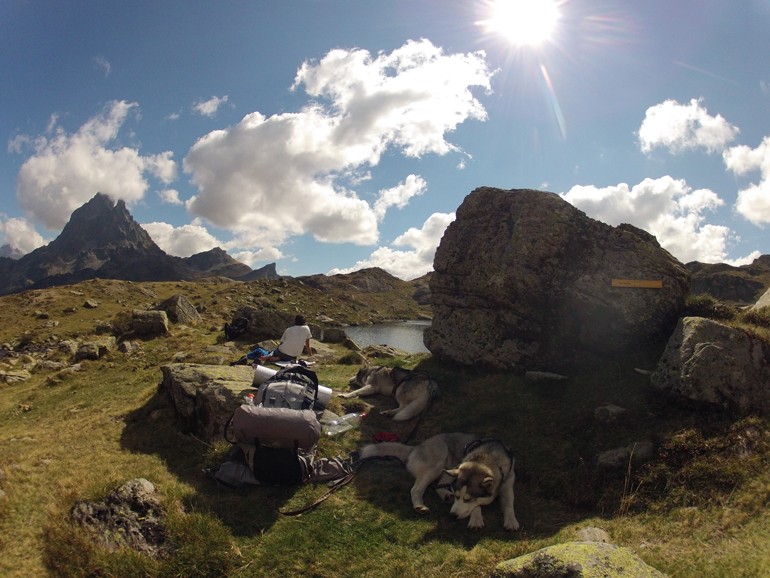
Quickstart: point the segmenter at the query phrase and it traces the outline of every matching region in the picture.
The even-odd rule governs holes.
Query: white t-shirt
[[[281,352],[292,357],[296,357],[303,353],[306,341],[312,337],[311,331],[307,325],[298,326],[294,325],[286,329],[283,334],[279,348]]]

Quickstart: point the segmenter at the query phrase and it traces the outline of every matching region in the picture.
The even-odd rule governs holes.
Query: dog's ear
[[[455,468],[455,469],[444,470],[444,473],[448,475],[453,478],[457,478],[459,475],[459,469]]]
[[[494,485],[495,481],[493,477],[487,476],[482,481],[480,485],[485,491],[491,494],[494,489]]]

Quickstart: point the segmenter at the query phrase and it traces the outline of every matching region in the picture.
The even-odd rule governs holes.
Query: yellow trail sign
[[[663,280],[646,280],[624,279],[611,279],[611,287],[636,288],[652,288],[661,289],[663,286]]]

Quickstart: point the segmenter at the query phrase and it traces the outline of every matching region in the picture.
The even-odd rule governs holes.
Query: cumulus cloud
[[[12,218],[4,219],[0,215],[0,245],[7,245],[11,248],[16,250],[16,253],[26,254],[41,246],[45,245],[47,242],[35,229],[33,225],[28,220],[21,218]]]
[[[656,179],[647,179],[630,188],[625,183],[603,188],[591,186],[576,186],[560,196],[591,217],[614,226],[624,223],[629,223],[653,234],[661,245],[682,262],[696,261],[713,263],[724,262],[731,231],[728,227],[706,223],[706,213],[725,204],[713,191],[706,189],[692,190],[685,181],[666,176]]]
[[[393,246],[406,248],[401,250],[390,247],[380,247],[373,252],[369,258],[357,262],[353,267],[346,269],[332,269],[328,275],[347,273],[366,268],[379,267],[404,280],[410,280],[421,276],[433,270],[433,263],[436,250],[447,227],[455,218],[455,214],[435,213],[428,218],[420,229],[414,228],[409,229],[393,241]]]
[[[374,212],[378,220],[382,220],[390,207],[404,208],[412,197],[423,193],[427,186],[425,180],[418,176],[414,175],[409,175],[403,182],[392,188],[380,191],[379,196],[374,205]]]
[[[54,230],[64,226],[73,210],[84,204],[98,192],[132,203],[142,199],[149,186],[145,174],[151,174],[167,185],[176,178],[176,164],[170,151],[143,157],[137,149],[124,146],[111,148],[128,116],[139,108],[137,104],[124,101],[113,101],[101,113],[90,119],[71,135],[58,126],[57,118],[53,116],[47,134],[35,137],[24,135],[15,138],[9,145],[9,150],[19,152],[26,147],[32,148],[32,154],[22,165],[18,175],[17,196],[22,208],[49,229]]]
[[[198,101],[192,106],[193,111],[201,115],[212,119],[216,114],[221,106],[228,101],[228,94],[221,97],[214,96],[206,101]]]
[[[726,167],[736,175],[745,175],[751,172],[760,171],[760,181],[738,192],[735,210],[752,223],[759,226],[770,223],[770,137],[765,137],[762,143],[755,150],[743,145],[730,148],[723,152],[723,157]]]
[[[306,61],[297,72],[293,90],[303,88],[313,101],[299,111],[266,117],[258,112],[248,114],[236,125],[204,135],[189,151],[182,165],[199,192],[185,204],[189,211],[223,228],[261,240],[263,246],[278,246],[291,236],[309,233],[318,241],[369,245],[379,241],[378,221],[389,206],[401,206],[425,187],[418,177],[408,177],[403,183],[380,194],[373,204],[360,197],[353,188],[379,161],[386,149],[412,158],[431,153],[442,155],[458,149],[444,138],[466,119],[486,120],[486,111],[470,91],[475,86],[489,91],[491,75],[482,53],[448,55],[426,40],[409,42],[393,52],[374,55],[364,50],[333,50],[319,61]]]
[[[181,205],[185,204],[179,199],[179,192],[175,189],[163,189],[158,194],[162,201],[167,204],[176,205]]]
[[[168,254],[180,257],[186,257],[221,246],[220,242],[201,225],[195,223],[176,227],[164,222],[152,222],[141,225],[148,233],[159,247]]]
[[[683,105],[674,100],[668,100],[647,109],[644,119],[638,133],[641,149],[645,154],[657,147],[668,149],[671,153],[678,153],[690,150],[702,149],[710,153],[721,152],[739,134],[739,129],[726,121],[721,115],[711,116],[699,99],[692,99],[689,104]]]
[[[274,262],[284,257],[284,255],[279,249],[272,247],[265,247],[255,251],[248,250],[238,251],[233,254],[233,258],[240,262],[245,264],[255,269],[259,268],[270,262]]]

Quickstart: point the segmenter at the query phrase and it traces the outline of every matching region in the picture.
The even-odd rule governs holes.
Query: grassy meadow
[[[403,467],[391,462],[365,464],[353,481],[301,516],[285,517],[279,511],[302,507],[327,492],[324,485],[230,491],[219,487],[201,471],[218,463],[228,448],[226,441],[211,446],[178,431],[172,407],[159,389],[161,365],[175,361],[204,362],[216,345],[233,361],[252,344],[241,342],[228,351],[220,329],[237,305],[247,303],[304,313],[310,321],[323,314],[345,323],[416,317],[420,310],[406,299],[407,285],[387,294],[325,294],[296,282],[237,283],[215,280],[203,283],[141,283],[94,281],[0,298],[5,323],[0,328],[0,343],[25,343],[33,350],[58,341],[93,338],[99,327],[127,309],[149,307],[174,294],[183,294],[203,311],[204,322],[194,327],[171,325],[171,335],[141,342],[141,351],[128,355],[115,351],[98,361],[83,361],[79,372],[34,371],[30,379],[0,386],[0,576],[151,576],[475,578],[492,575],[498,562],[573,538],[577,529],[601,526],[616,544],[630,547],[649,564],[675,578],[770,576],[770,420],[754,416],[733,416],[674,403],[648,387],[648,379],[633,368],[652,369],[663,347],[659,344],[621,356],[583,359],[566,381],[529,382],[509,372],[488,372],[442,365],[429,356],[408,356],[386,362],[431,371],[443,391],[415,433],[415,443],[445,430],[475,432],[502,438],[517,457],[516,512],[523,529],[515,533],[505,532],[497,503],[485,509],[485,530],[471,533],[432,492],[426,495],[427,515],[413,513],[408,495],[412,480]],[[68,516],[75,501],[100,498],[134,476],[147,478],[157,486],[164,500],[168,554],[160,559],[100,550]],[[382,430],[406,437],[414,424],[397,424],[377,414],[377,409],[393,407],[390,398],[332,399],[332,411],[369,411],[360,428],[320,441],[319,456],[345,456]],[[654,460],[608,473],[595,467],[597,453],[643,440],[655,442]],[[345,392],[357,367],[338,363],[346,351],[329,346],[330,353],[314,366],[322,384]],[[628,409],[620,420],[602,424],[593,417],[596,407],[611,403]],[[765,317],[739,321],[766,337]],[[22,357],[0,359],[19,368],[26,360]],[[97,308],[83,308],[84,300],[96,300]]]

